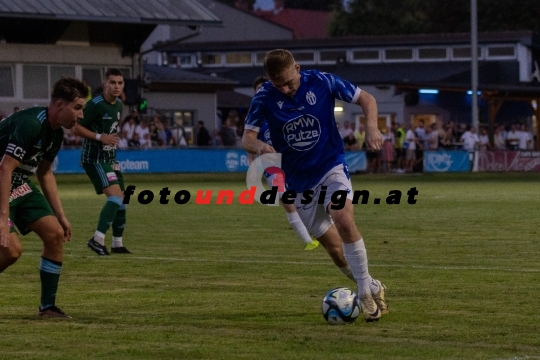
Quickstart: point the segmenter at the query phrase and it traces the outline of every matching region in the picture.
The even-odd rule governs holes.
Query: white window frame
[[[325,49],[317,51],[316,55],[317,55],[318,64],[337,64],[337,58],[333,60],[322,60],[321,57],[321,53],[324,52],[344,52],[345,60],[348,61],[348,53],[346,49],[328,49],[324,50]]]
[[[417,48],[416,55],[416,57],[418,62],[431,62],[448,61],[450,57],[449,54],[449,48],[445,46],[425,46]],[[420,52],[421,50],[425,50],[428,49],[432,49],[436,50],[440,49],[444,49],[446,53],[446,57],[436,58],[421,58],[420,56]]]
[[[382,61],[385,63],[390,63],[409,62],[414,62],[416,59],[416,48],[391,47],[383,49],[383,56]],[[403,59],[405,58],[395,59],[387,59],[386,56],[386,52],[389,50],[409,50],[413,53],[412,54],[411,58]]]
[[[452,46],[449,48],[450,52],[450,60],[453,61],[469,61],[471,60],[471,56],[467,57],[455,57],[453,51],[458,48],[471,48],[471,46],[469,45],[461,45],[457,46]],[[478,59],[481,60],[485,57],[483,55],[484,51],[484,50],[482,46],[478,46]]]
[[[1,63],[3,64],[0,64],[0,67],[10,67],[11,69],[12,87],[13,93],[13,97],[9,97],[5,96],[0,97],[0,101],[12,101],[16,99],[17,99],[17,87],[16,64],[5,63]]]
[[[350,50],[349,62],[353,63],[378,63],[382,62],[382,49],[372,49],[356,48],[358,49],[354,49]],[[357,51],[370,51],[379,53],[377,59],[354,59],[354,52],[356,52]]]
[[[491,60],[501,60],[516,59],[517,57],[517,52],[516,45],[514,44],[500,44],[494,45],[496,44],[492,45],[487,45],[486,48],[485,52],[486,56],[486,59]],[[495,49],[498,48],[513,48],[514,55],[497,55],[493,56],[489,55],[490,48],[491,49]]]
[[[228,52],[223,54],[222,59],[224,66],[229,67],[239,67],[252,66],[254,62],[253,59],[253,54],[249,51],[240,51],[236,52]],[[227,63],[227,55],[230,54],[249,54],[250,56],[250,62],[248,63]]]

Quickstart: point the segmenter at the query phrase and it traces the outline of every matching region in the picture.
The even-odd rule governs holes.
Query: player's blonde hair
[[[282,74],[284,70],[288,69],[290,66],[295,64],[294,58],[291,52],[287,50],[283,49],[277,49],[269,52],[265,55],[264,62],[264,69],[267,75],[272,79],[274,79],[278,77]]]

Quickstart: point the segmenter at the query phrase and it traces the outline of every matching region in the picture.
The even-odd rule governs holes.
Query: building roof
[[[144,67],[144,80],[148,87],[149,91],[180,92],[211,92],[219,90],[232,90],[239,82],[232,80],[217,76],[188,71],[176,68],[165,66],[150,65],[146,64]]]
[[[266,11],[258,10],[254,12],[257,16],[284,26],[293,30],[293,37],[296,39],[304,39],[329,38],[327,27],[332,17],[332,12],[297,9],[281,9]]]
[[[129,0],[79,0],[75,1],[61,0],[0,0],[0,17],[5,18],[58,20],[144,24],[203,25],[219,25],[221,22],[219,18],[195,0],[147,0],[143,1]]]
[[[364,36],[358,36],[320,39],[286,40],[254,41],[216,42],[182,43],[166,49],[172,51],[241,51],[271,50],[277,48],[283,48],[293,50],[323,49],[361,47],[372,47],[376,48],[396,46],[460,45],[470,45],[471,37],[469,33],[447,33],[443,34],[424,34],[402,35]],[[486,43],[499,43],[518,42],[535,49],[540,49],[540,33],[532,31],[503,31],[499,32],[491,32],[479,33],[478,38],[479,44]]]

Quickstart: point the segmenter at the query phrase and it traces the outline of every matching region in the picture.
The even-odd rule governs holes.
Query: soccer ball
[[[327,292],[322,301],[322,314],[329,324],[336,325],[340,325],[354,322],[360,314],[360,308],[358,295],[351,289],[344,287],[338,287]]]

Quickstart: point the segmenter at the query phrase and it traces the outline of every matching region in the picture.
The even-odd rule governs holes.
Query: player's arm
[[[77,123],[73,129],[73,133],[77,136],[90,140],[100,141],[106,145],[117,145],[119,141],[117,134],[99,134],[91,130],[90,130],[92,122],[96,121],[96,119],[99,119],[99,115],[95,109],[95,107],[92,102],[88,102],[83,111],[83,119],[78,123]]]
[[[11,180],[13,171],[21,162],[5,153],[0,163],[0,247],[9,247],[9,236],[10,230],[8,222],[9,214],[9,199],[11,191]]]
[[[365,130],[366,134],[365,141],[367,148],[373,150],[380,150],[382,145],[382,136],[378,128],[378,111],[377,104],[375,99],[372,95],[362,89],[355,103],[361,107],[366,118],[366,126]]]
[[[66,217],[59,197],[57,185],[52,169],[52,163],[44,158],[39,164],[36,171],[36,175],[44,195],[51,207],[64,231],[64,241],[70,241],[71,237],[71,225]]]
[[[260,155],[267,153],[274,153],[276,152],[274,148],[266,143],[262,141],[257,139],[258,132],[251,130],[245,129],[242,139],[242,145],[243,149],[250,153]]]
[[[73,129],[74,134],[81,137],[86,139],[99,141],[106,145],[117,145],[119,141],[117,134],[99,134],[90,130],[86,128],[81,124],[77,124]]]

